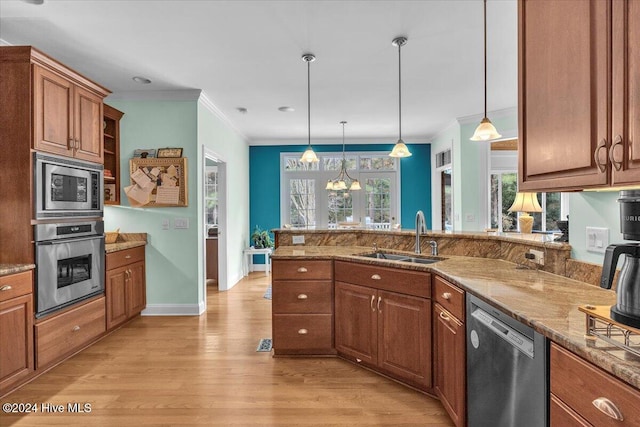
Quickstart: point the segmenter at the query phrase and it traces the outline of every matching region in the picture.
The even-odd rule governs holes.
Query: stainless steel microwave
[[[35,219],[94,217],[103,217],[103,165],[74,159],[36,152],[34,156],[34,195]]]

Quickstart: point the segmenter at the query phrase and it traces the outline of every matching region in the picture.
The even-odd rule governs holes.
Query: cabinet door
[[[0,395],[9,390],[12,386],[17,384],[34,370],[33,333],[33,306],[32,293],[0,302]]]
[[[339,282],[335,282],[335,345],[337,351],[374,366],[377,362],[377,312],[375,306],[376,290],[370,288]]]
[[[431,300],[379,290],[376,305],[378,313],[378,366],[395,377],[423,389],[431,388]]]
[[[138,262],[128,266],[129,277],[129,281],[127,289],[127,317],[133,317],[142,311],[146,306],[146,291],[145,268],[145,262]]]
[[[466,356],[465,347],[466,343],[464,325],[457,319],[438,304],[434,305],[434,337],[433,341],[434,353],[434,390],[452,419],[456,426],[465,426],[465,382]]]
[[[128,266],[106,271],[106,307],[107,329],[110,329],[124,322],[127,318],[127,296]]]
[[[519,0],[519,191],[533,191],[590,187],[608,184],[609,168],[607,158],[607,150],[611,143],[608,138],[609,95],[608,91],[609,71],[609,34],[610,2],[597,0],[575,0],[549,1]]]
[[[612,52],[612,144],[610,152],[613,184],[635,184],[640,183],[640,52],[638,48],[640,44],[640,29],[637,25],[640,21],[640,2],[636,1],[613,1]]]
[[[76,86],[74,93],[74,129],[75,151],[74,156],[77,158],[98,163],[103,163],[103,136],[102,138],[103,123],[102,98],[87,90],[81,87]]]
[[[33,69],[34,87],[33,95],[34,99],[34,138],[33,145],[34,149],[70,157],[73,156],[73,84],[64,78],[50,71],[34,65]]]

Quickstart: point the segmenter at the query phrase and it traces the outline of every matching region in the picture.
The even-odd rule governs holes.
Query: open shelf
[[[103,140],[104,170],[111,170],[112,176],[104,176],[104,205],[120,205],[120,174],[119,135],[119,123],[124,113],[104,103],[104,123]]]

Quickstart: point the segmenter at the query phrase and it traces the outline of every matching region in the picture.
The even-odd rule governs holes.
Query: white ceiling
[[[408,142],[424,142],[457,118],[483,113],[482,0],[340,1],[282,1],[260,0],[251,1],[47,0],[40,6],[25,0],[1,0],[0,5],[0,39],[12,45],[31,44],[123,97],[134,95],[129,91],[156,91],[201,89],[229,121],[251,144],[307,141],[307,69],[300,56],[310,51],[318,58],[311,65],[311,142],[342,137],[340,120],[346,120],[347,141],[392,142],[398,138],[398,53],[390,41],[401,34],[409,38],[402,50],[402,138]],[[515,0],[490,0],[487,7],[488,43],[488,108],[490,112],[517,106],[517,6]],[[150,78],[154,83],[143,86],[132,81],[137,74]],[[292,106],[297,110],[291,114],[277,111],[280,106]],[[238,107],[248,108],[248,114],[238,113]]]

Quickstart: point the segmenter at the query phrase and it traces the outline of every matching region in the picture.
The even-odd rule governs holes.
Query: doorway
[[[448,231],[453,231],[453,212],[452,205],[453,207],[452,193],[452,171],[450,167],[449,169],[442,170],[440,175],[441,177],[441,230]]]

